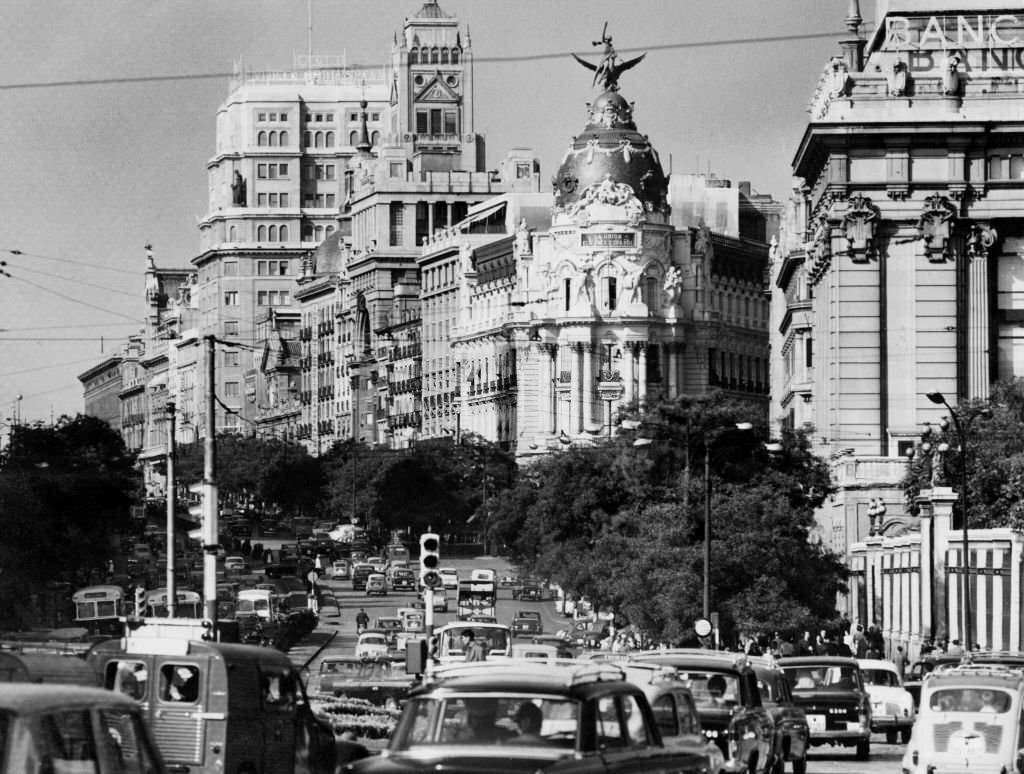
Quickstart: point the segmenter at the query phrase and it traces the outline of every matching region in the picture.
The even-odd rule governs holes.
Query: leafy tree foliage
[[[814,628],[835,618],[835,594],[844,588],[845,572],[841,559],[811,541],[814,510],[832,490],[826,463],[810,454],[808,441],[799,434],[786,434],[778,454],[769,454],[763,444],[767,430],[763,424],[741,431],[736,424],[758,413],[753,407],[714,395],[666,402],[650,408],[638,430],[586,449],[573,449],[535,462],[495,505],[492,522],[498,536],[523,568],[559,583],[568,593],[585,596],[598,605],[620,611],[627,619],[662,640],[679,641],[692,637],[692,623],[702,615],[705,494],[710,495],[712,609],[721,613],[723,631],[754,633],[780,629]],[[711,481],[703,478],[706,454]]]
[[[65,574],[70,578],[78,571],[100,566],[114,554],[110,536],[127,530],[130,523],[130,505],[135,501],[140,485],[133,455],[127,451],[120,435],[100,419],[79,415],[74,418],[62,417],[55,426],[19,426],[14,431],[5,466],[0,471],[0,586],[8,599],[27,599],[27,593]]]

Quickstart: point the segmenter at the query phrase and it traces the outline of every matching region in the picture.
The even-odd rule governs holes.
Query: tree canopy
[[[759,411],[716,395],[666,402],[648,409],[636,430],[587,448],[576,448],[539,460],[528,468],[494,506],[492,525],[496,536],[525,570],[552,580],[572,594],[585,596],[599,607],[615,610],[659,640],[678,642],[691,638],[693,622],[702,616],[705,494],[710,496],[711,558],[711,609],[721,615],[723,632],[752,634],[779,629],[815,628],[836,619],[836,593],[845,588],[846,572],[840,558],[812,539],[815,509],[832,490],[827,464],[810,453],[806,437],[788,432],[773,455],[765,447],[766,425],[737,426]],[[704,478],[705,454],[710,476]]]

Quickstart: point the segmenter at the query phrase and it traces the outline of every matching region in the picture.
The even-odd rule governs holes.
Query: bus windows
[[[146,695],[146,688],[148,681],[148,671],[145,663],[141,661],[125,660],[121,661],[110,661],[107,665],[104,685],[107,689],[116,691],[137,700],[143,700]]]
[[[170,702],[192,703],[198,700],[199,676],[199,670],[193,666],[166,664],[161,668],[161,699]]]

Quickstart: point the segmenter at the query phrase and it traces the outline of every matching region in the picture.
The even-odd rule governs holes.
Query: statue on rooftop
[[[641,61],[647,54],[642,54],[634,59],[619,61],[612,43],[612,37],[607,34],[608,23],[605,22],[600,41],[593,41],[593,46],[603,46],[602,61],[597,65],[587,62],[575,54],[572,55],[580,64],[594,72],[593,86],[600,84],[604,91],[618,92],[618,81],[620,74],[633,67]]]

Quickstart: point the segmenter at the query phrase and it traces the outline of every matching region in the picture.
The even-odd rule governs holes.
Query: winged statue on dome
[[[618,91],[618,80],[620,75],[637,64],[645,57],[646,53],[632,59],[619,61],[612,43],[612,37],[607,34],[608,23],[605,22],[600,41],[593,41],[593,46],[603,46],[603,53],[601,62],[595,65],[581,58],[575,54],[571,54],[580,64],[594,72],[593,86],[599,85],[606,91]]]

